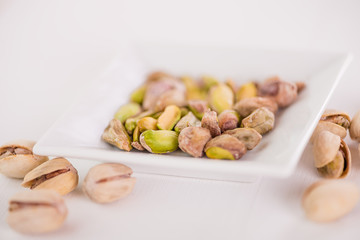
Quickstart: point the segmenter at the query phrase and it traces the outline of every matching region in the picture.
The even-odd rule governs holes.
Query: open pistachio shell
[[[242,120],[241,127],[250,128],[252,128],[262,135],[268,132],[273,129],[275,121],[275,118],[273,113],[266,108],[262,107],[257,109],[253,112],[247,117]]]
[[[318,135],[321,132],[325,130],[326,130],[333,133],[334,134],[340,136],[340,138],[344,139],[346,137],[347,133],[346,129],[343,127],[339,125],[332,122],[324,121],[322,121],[320,120],[317,125],[310,139],[310,143],[314,143],[315,139]]]
[[[341,152],[339,150],[332,162],[329,163],[323,167],[317,169],[319,174],[324,177],[327,178],[339,178],[342,174],[344,169],[344,165],[345,163],[344,158]]]
[[[246,148],[244,144],[236,138],[227,134],[223,134],[221,135],[216,137],[212,139],[205,145],[205,149],[204,150],[207,156],[208,157],[214,159],[220,159],[237,160],[241,158],[246,152]]]
[[[240,101],[235,104],[234,109],[239,113],[240,117],[244,118],[251,114],[252,112],[261,107],[265,107],[275,114],[277,112],[278,108],[277,103],[272,100],[272,99],[260,97],[253,97],[251,98],[246,98]]]
[[[332,161],[335,157],[339,149],[340,149],[341,139],[340,137],[328,131],[322,131],[322,133],[321,131],[316,139],[315,138],[313,149],[314,160],[314,164],[316,168],[320,168],[323,167]]]
[[[339,125],[343,127],[347,130],[349,128],[351,119],[350,118],[348,114],[344,112],[332,109],[329,109],[325,110],[320,120],[325,121],[332,122]]]
[[[248,150],[251,150],[256,147],[262,138],[261,134],[258,133],[255,129],[249,128],[236,128],[236,129],[225,131],[224,134],[227,134],[235,137],[242,142],[243,142]]]
[[[22,178],[30,171],[44,162],[48,160],[48,157],[44,156],[34,155],[32,151],[35,142],[33,141],[21,140],[10,142],[0,147],[0,172],[6,176],[16,178]]]
[[[102,139],[108,143],[113,145],[123,150],[129,151],[132,149],[130,136],[128,134],[122,123],[117,119],[112,119],[102,135]]]
[[[350,136],[352,139],[357,141],[360,142],[360,111],[358,111],[354,116],[351,122],[350,129],[349,127]]]
[[[219,84],[212,86],[209,92],[208,99],[209,104],[211,108],[219,114],[225,110],[230,109],[232,109],[234,102],[234,94],[230,87],[223,83],[219,83]]]

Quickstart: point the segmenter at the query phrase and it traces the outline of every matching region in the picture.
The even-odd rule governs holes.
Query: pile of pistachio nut
[[[0,173],[8,177],[13,178],[23,179],[22,186],[30,189],[18,193],[11,197],[9,201],[9,213],[7,219],[9,226],[16,231],[25,234],[36,234],[50,232],[56,230],[62,226],[67,216],[68,210],[62,196],[72,192],[78,185],[78,172],[67,159],[60,157],[54,158],[50,160],[47,156],[41,156],[33,154],[34,141],[27,141],[21,140],[8,143],[0,147]],[[97,165],[91,168],[85,178],[82,184],[82,191],[93,201],[99,203],[108,203],[128,196],[131,192],[135,184],[136,180],[132,175],[132,169],[120,163],[106,163]]]
[[[135,90],[130,97],[130,103],[121,106],[117,111],[102,135],[102,139],[122,150],[129,151],[134,148],[140,151],[146,150],[152,153],[167,153],[175,151],[179,148],[184,152],[194,157],[202,157],[205,151],[207,158],[236,160],[241,158],[247,151],[253,149],[260,141],[263,135],[270,131],[274,127],[275,115],[278,109],[287,107],[297,99],[298,94],[306,85],[301,82],[293,83],[284,81],[277,77],[270,78],[261,83],[249,82],[237,87],[233,80],[220,82],[214,78],[205,76],[196,81],[192,78],[187,76],[178,78],[163,72],[156,72],[149,74],[144,84]]]
[[[314,165],[319,175],[328,180],[321,180],[313,184],[304,192],[302,204],[307,217],[312,220],[320,222],[326,222],[335,220],[349,213],[357,204],[359,200],[360,194],[358,186],[354,183],[350,181],[335,179],[342,179],[348,176],[352,164],[351,153],[347,144],[343,139],[347,136],[347,131],[349,130],[351,139],[360,142],[360,111],[356,113],[352,119],[345,112],[334,110],[326,110],[323,114],[310,140],[313,145],[313,149]],[[360,156],[360,143],[358,149]]]

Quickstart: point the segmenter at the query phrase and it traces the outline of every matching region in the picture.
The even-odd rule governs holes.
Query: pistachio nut
[[[25,234],[37,234],[50,232],[59,229],[63,224],[67,216],[68,211],[63,199],[55,190],[38,190],[36,191],[23,191],[16,194],[9,200],[9,212],[7,218],[7,222],[11,228],[18,232]]]
[[[182,151],[187,153],[193,156],[194,157],[202,157],[205,144],[211,139],[211,135],[209,130],[205,128],[199,127],[185,127],[180,133],[178,138],[179,146]]]
[[[351,166],[351,155],[348,147],[344,141],[338,136],[328,131],[322,131],[315,140],[313,150],[314,160],[314,164],[318,171],[320,175],[326,178],[343,178],[347,176],[350,170]]]
[[[352,139],[357,141],[360,142],[360,111],[358,111],[354,116],[351,122],[349,130],[350,134],[350,136]]]
[[[159,121],[154,118],[150,117],[144,117],[137,122],[137,126],[139,127],[139,131],[142,132],[146,131],[147,130],[154,130],[158,129],[157,126],[157,122]]]
[[[246,98],[250,98],[258,96],[257,95],[257,87],[255,83],[253,82],[249,82],[245,84],[244,84],[237,90],[236,95],[236,101],[238,101],[242,100]]]
[[[200,80],[200,84],[201,88],[205,90],[205,91],[209,91],[209,89],[213,86],[217,85],[219,82],[216,78],[209,76],[205,76],[207,75],[203,76],[202,76]]]
[[[189,113],[180,119],[176,125],[174,129],[177,133],[180,133],[183,129],[187,127],[191,127],[200,126],[201,124],[201,123],[195,116],[192,112],[189,112]]]
[[[230,79],[230,78],[226,80],[225,83],[229,88],[230,86],[230,88],[233,92],[235,94],[237,89],[236,84],[233,80],[234,79]]]
[[[174,88],[173,83],[168,81],[162,80],[157,80],[159,81],[155,81],[148,83],[144,97],[143,101],[143,105],[142,105],[145,110],[153,110],[160,96],[164,93]]]
[[[180,107],[181,115],[181,117],[183,117],[189,113],[189,109],[186,107]]]
[[[298,91],[297,89],[297,85],[294,83],[283,81],[278,78],[279,77],[275,77],[267,80],[263,83],[259,85],[259,95],[265,97],[271,98],[272,99],[277,103],[279,107],[283,108],[288,106],[294,102],[296,100]]]
[[[217,159],[239,160],[246,152],[246,148],[244,144],[235,137],[231,136],[227,134],[223,134],[221,135],[216,137],[212,139],[205,145],[205,149],[204,150],[208,158]]]
[[[130,101],[140,104],[142,104],[146,90],[146,85],[142,85],[144,86],[141,86],[136,89],[131,93],[130,97]]]
[[[74,190],[78,183],[78,175],[77,171],[67,159],[59,157],[61,158],[55,158],[51,160],[47,161],[34,169],[27,174],[24,178],[22,185],[24,187],[32,189],[51,189],[55,190],[62,195],[64,195]]]
[[[215,137],[221,134],[221,130],[218,123],[217,113],[214,111],[207,110],[204,114],[204,115],[201,121],[201,127],[209,129],[212,137]]]
[[[247,149],[247,150],[251,150],[257,146],[262,138],[261,134],[258,133],[255,129],[251,128],[236,128],[236,129],[225,131],[224,134],[227,134],[237,138],[239,140],[244,143]]]
[[[160,95],[155,104],[155,111],[163,111],[167,106],[171,105],[175,105],[179,107],[183,107],[187,105],[185,91],[177,89],[172,89]]]
[[[201,100],[191,100],[187,102],[189,103],[188,104],[189,108],[198,119],[202,119],[203,115],[204,115],[205,111],[209,109],[207,101]]]
[[[241,100],[235,104],[234,108],[239,114],[241,118],[245,118],[258,108],[265,107],[275,114],[277,112],[278,108],[277,103],[272,100],[272,99],[260,97],[253,97],[251,98],[246,98]]]
[[[103,163],[95,166],[91,168],[86,176],[82,185],[83,192],[93,201],[100,203],[106,203],[113,202],[120,199],[124,198],[129,195],[132,191],[136,182],[136,178],[131,176],[133,172],[131,168],[119,163]]]
[[[186,88],[186,99],[189,100],[205,100],[206,98],[206,91],[203,91],[194,80],[194,79],[188,76],[183,76],[181,79],[184,84]]]
[[[345,138],[347,134],[347,130],[343,127],[339,125],[332,122],[324,121],[320,120],[317,125],[310,139],[310,143],[313,143],[320,132],[326,130],[333,133],[334,134],[340,136],[340,138],[344,139]]]
[[[360,193],[357,185],[351,182],[342,180],[323,180],[314,183],[306,189],[303,195],[302,200],[302,204],[307,218],[313,221],[320,222],[326,222],[333,221],[342,217],[347,214],[358,204],[359,198]]]
[[[239,117],[238,113],[234,110],[225,110],[218,116],[219,126],[221,130],[221,132],[226,132],[224,131],[229,130],[237,128],[237,127],[239,123]]]
[[[140,135],[140,142],[143,147],[148,151],[152,153],[168,153],[177,150],[178,146],[178,135],[176,132],[168,130],[147,130]]]
[[[127,132],[120,120],[116,119],[112,119],[106,129],[104,131],[102,135],[102,139],[108,143],[115,146],[120,149],[124,150],[129,151],[132,149],[131,145],[131,141],[130,137]]]
[[[176,78],[171,75],[165,72],[161,71],[155,71],[157,72],[153,72],[148,75],[147,78],[146,82],[148,83],[156,81],[163,79],[174,79]]]
[[[129,103],[120,107],[116,113],[115,112],[114,118],[120,120],[123,125],[128,118],[138,114],[141,112],[141,106],[137,103]]]
[[[223,83],[219,83],[219,84],[212,86],[209,91],[208,100],[210,107],[219,114],[225,110],[230,109],[232,109],[234,102],[234,94],[230,87]]]
[[[305,82],[295,82],[295,83],[297,87],[297,92],[298,94],[304,90],[306,86]]]
[[[149,117],[150,116],[155,118],[154,115],[156,112],[152,110],[150,110],[142,112],[137,115],[127,119],[125,123],[125,128],[128,133],[128,134],[132,134],[135,129],[137,125],[137,122],[141,119],[145,117]]]
[[[242,120],[241,127],[250,128],[252,128],[262,135],[268,132],[273,129],[275,120],[274,114],[265,107],[260,107],[262,108],[257,109],[253,112],[247,117]]]
[[[137,126],[134,131],[133,136],[133,140],[131,144],[134,148],[140,151],[144,151],[145,150],[142,146],[139,141],[139,138],[141,133],[138,126]]]
[[[325,110],[320,120],[334,123],[343,127],[347,130],[350,126],[350,120],[351,122],[349,115],[346,113],[341,111],[330,109],[326,109],[328,110]]]
[[[159,111],[161,112],[156,112],[149,117],[151,117],[155,119],[158,119],[163,112],[164,111]]]
[[[176,123],[180,120],[181,114],[181,110],[175,105],[170,105],[166,107],[164,111],[160,116],[157,121],[157,125],[158,129],[165,130],[172,130]]]
[[[10,142],[0,147],[0,173],[1,173],[8,177],[17,178],[22,178],[30,171],[44,162],[48,160],[48,157],[44,156],[34,155],[32,151],[35,141],[19,140],[17,141]]]

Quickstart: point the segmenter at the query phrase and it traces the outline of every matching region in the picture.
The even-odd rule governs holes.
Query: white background
[[[119,43],[126,40],[141,42],[167,42],[260,47],[287,49],[305,49],[354,53],[354,60],[335,92],[328,106],[346,111],[352,115],[359,109],[360,73],[360,1],[228,1],[167,1],[163,0],[141,1],[8,1],[0,0],[0,144],[13,139],[24,138],[37,140],[66,109],[80,96],[83,89],[98,77],[116,55]],[[359,206],[348,216],[335,223],[319,225],[306,220],[300,206],[300,198],[303,190],[318,177],[311,167],[311,159],[303,158],[293,176],[286,180],[262,179],[252,184],[244,184],[144,175],[138,175],[138,182],[132,195],[123,201],[106,206],[100,206],[87,201],[79,189],[66,197],[70,214],[65,226],[57,232],[41,238],[73,238],[86,236],[90,239],[100,237],[130,239],[220,239],[281,239],[313,237],[325,237],[329,239],[358,239],[359,234],[358,221],[360,214]],[[10,239],[23,237],[8,228],[5,222],[8,197],[21,189],[19,181],[0,176],[0,239]],[[358,153],[353,153],[354,170],[349,178],[360,184],[360,166]],[[79,170],[81,178],[95,162],[73,162]],[[355,149],[355,143],[348,139],[351,148]]]

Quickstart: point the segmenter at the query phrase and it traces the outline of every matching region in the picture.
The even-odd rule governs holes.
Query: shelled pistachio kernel
[[[249,128],[236,128],[236,129],[225,131],[224,134],[227,134],[235,137],[239,140],[244,143],[247,149],[247,150],[251,150],[257,146],[262,138],[261,134],[258,133],[255,129]]]
[[[124,150],[129,151],[132,149],[130,136],[128,134],[126,130],[120,120],[116,119],[112,119],[106,129],[104,131],[102,135],[102,139],[108,143],[117,147],[120,149]]]
[[[146,90],[146,85],[142,85],[144,86],[141,86],[134,90],[131,95],[130,98],[131,101],[139,104],[142,104]]]
[[[257,88],[256,84],[252,82],[249,82],[243,85],[237,90],[236,95],[236,101],[239,101],[246,98],[256,97],[257,95]]]
[[[239,114],[241,118],[245,118],[258,108],[265,107],[275,114],[277,112],[278,108],[277,103],[272,100],[272,99],[260,97],[253,97],[251,98],[246,98],[239,101],[235,104],[234,108]]]
[[[188,103],[189,108],[192,113],[199,119],[201,120],[204,114],[209,108],[207,101],[203,100],[189,100]]]
[[[241,127],[250,128],[252,128],[259,132],[262,135],[268,132],[273,129],[275,121],[275,119],[274,114],[266,108],[264,107],[260,107],[262,108],[257,109],[253,112],[247,117],[242,120]]]
[[[115,201],[119,199],[124,198],[129,195],[132,191],[134,187],[136,180],[135,178],[131,176],[133,172],[131,168],[119,163],[103,163],[95,166],[91,168],[86,176],[82,185],[82,188],[85,194],[92,200],[99,203],[107,203]]]
[[[200,126],[201,124],[201,123],[195,116],[192,112],[189,112],[189,113],[181,118],[175,126],[174,129],[177,133],[180,133],[183,129],[187,127],[191,127]]]
[[[148,151],[152,153],[168,153],[177,150],[178,146],[178,135],[176,132],[168,130],[147,130],[140,135],[140,142],[143,147]]]
[[[156,112],[152,110],[148,110],[143,112],[142,112],[135,116],[131,117],[127,119],[124,126],[127,132],[127,133],[131,135],[135,129],[137,125],[137,122],[142,118],[151,116],[152,118],[155,113],[156,115]]]
[[[204,114],[204,115],[201,121],[201,127],[209,129],[212,137],[215,137],[220,135],[221,134],[221,130],[218,123],[217,113],[214,111],[207,110]]]
[[[34,141],[22,140],[10,142],[0,147],[0,173],[8,177],[17,178],[22,178],[30,171],[44,162],[48,160],[48,156],[41,156],[33,154],[32,150],[35,143]]]
[[[205,145],[205,149],[204,150],[207,156],[208,157],[214,159],[220,159],[237,160],[241,158],[246,152],[246,148],[244,144],[236,138],[227,134],[223,134],[221,135],[216,137],[212,139]]]
[[[239,114],[234,110],[225,110],[218,116],[219,126],[221,130],[221,132],[225,132],[225,131],[237,128],[240,119],[239,118]]]
[[[358,202],[360,193],[357,185],[351,182],[342,180],[322,180],[315,183],[308,187],[304,193],[302,199],[302,205],[304,209],[306,215],[310,220],[318,222],[328,222],[333,221],[342,217],[351,211],[355,207]]]
[[[147,130],[156,130],[157,128],[157,120],[155,118],[149,117],[144,117],[137,122],[137,126],[139,127],[139,131],[142,132],[146,131]]]
[[[124,124],[126,120],[126,119],[140,113],[141,111],[141,106],[137,103],[129,103],[120,107],[117,111],[114,116],[114,118],[120,120],[122,124]]]
[[[205,128],[199,127],[185,127],[180,133],[178,138],[179,146],[182,151],[187,153],[193,156],[194,157],[202,157],[203,155],[203,151],[206,143],[211,139],[211,135],[209,130]]]
[[[171,106],[167,106],[164,111],[160,116],[158,119],[157,124],[158,129],[163,130],[171,130],[180,119],[181,115],[181,111],[178,106],[173,105],[169,105]]]
[[[223,83],[219,83],[219,84],[212,86],[210,89],[208,97],[208,101],[211,108],[219,114],[225,110],[230,109],[232,109],[234,102],[234,94],[230,87]]]
[[[59,229],[63,224],[67,216],[68,211],[63,199],[55,190],[38,190],[36,191],[23,191],[16,194],[9,200],[9,211],[7,219],[7,222],[11,228],[18,232],[25,234],[37,234],[50,232]]]
[[[51,189],[55,190],[62,195],[64,195],[74,190],[78,184],[78,175],[77,171],[67,159],[63,158],[55,158],[42,164],[31,171],[26,175],[23,181],[22,186],[32,189]]]

